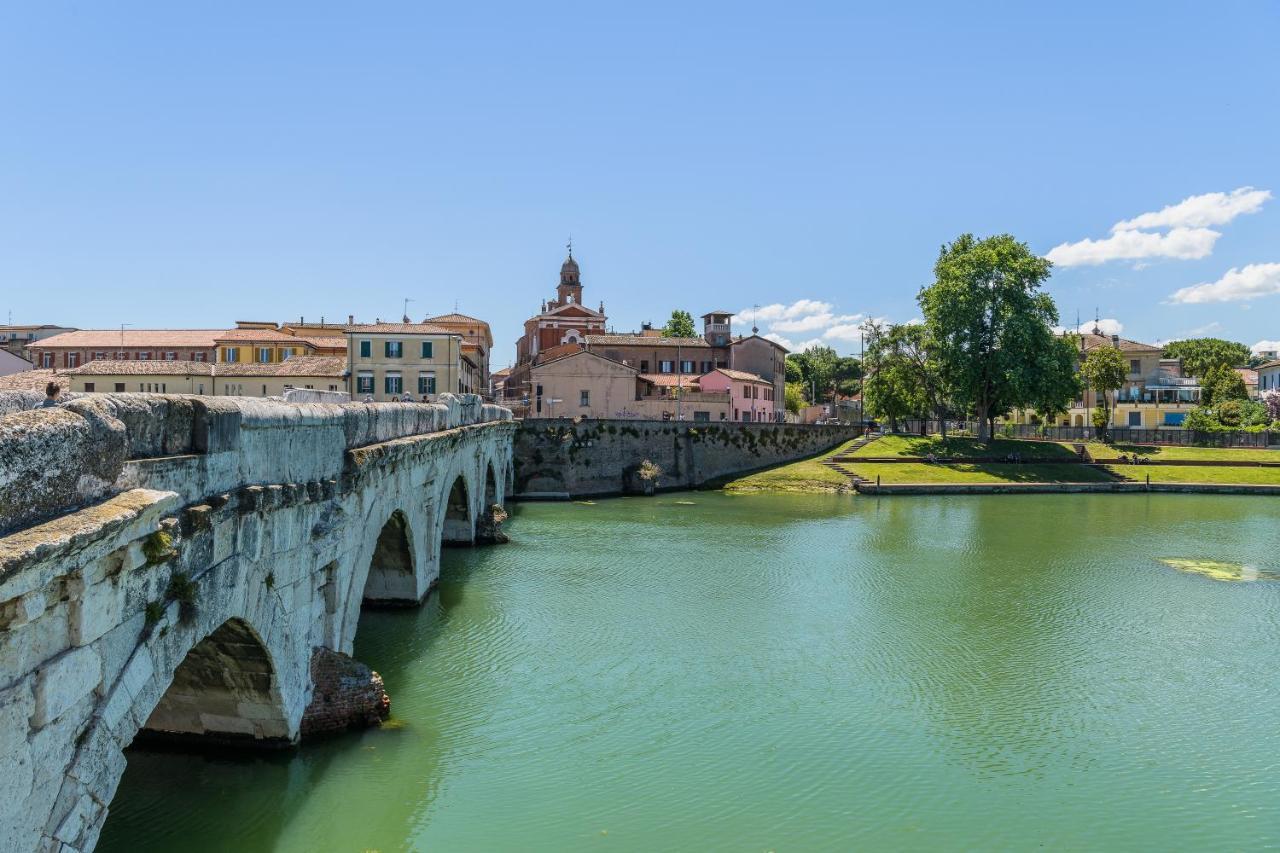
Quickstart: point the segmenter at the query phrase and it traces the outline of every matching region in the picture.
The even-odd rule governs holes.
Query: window
[[[164,360],[169,361],[177,361],[177,353],[173,351],[168,351],[164,353]]]
[[[105,360],[106,356],[105,352],[99,351],[95,351],[92,355],[92,360]]]
[[[71,368],[77,367],[79,362],[79,353],[66,353],[66,367]]]
[[[42,354],[42,368],[50,369],[54,366],[53,359],[53,353],[47,352]]]
[[[536,386],[536,391],[535,395],[536,399],[536,410],[539,414],[542,410],[542,406],[543,386],[540,384]]]
[[[1139,374],[1141,371],[1141,361],[1138,359],[1131,359],[1129,363],[1129,374]]]
[[[694,373],[694,362],[691,360],[682,360],[680,369],[682,373]]]
[[[114,383],[114,392],[121,393],[125,392],[125,383],[119,382],[121,383]]]
[[[257,359],[258,363],[271,363],[272,357],[272,352],[270,348],[260,347],[257,350]]]
[[[292,357],[296,354],[295,348],[289,347],[291,348],[285,348],[281,350],[281,354],[282,360],[287,360]]]
[[[710,372],[712,368],[712,362],[708,361],[701,361],[699,366],[700,368],[700,373],[704,374]]]
[[[224,349],[224,362],[229,363],[234,363],[238,362],[238,354],[239,356],[238,348],[234,347],[229,347]]]
[[[424,360],[431,360],[433,357],[433,342],[429,341],[421,341],[421,358]]]
[[[590,404],[590,394],[589,390],[580,390],[580,407],[588,407]]]
[[[196,352],[192,354],[192,362],[205,362],[207,355],[205,352]]]
[[[402,342],[398,341],[384,341],[384,356],[387,358],[402,358]]]
[[[371,341],[367,340],[363,340],[359,342],[359,353],[361,358],[371,358]]]
[[[1128,413],[1128,427],[1142,427],[1142,415],[1141,411],[1132,411]]]
[[[384,392],[389,395],[400,395],[403,391],[402,376],[397,373],[387,373],[384,378]]]
[[[649,373],[649,361],[641,359],[640,364],[640,373]]]
[[[95,392],[95,383],[89,382],[84,383],[84,392]]]
[[[706,411],[694,411],[694,422],[710,422],[710,412]]]
[[[374,390],[374,377],[372,373],[360,373],[357,378],[357,393],[364,394],[372,394]]]
[[[659,362],[659,372],[665,374],[674,373],[674,361],[664,360]]]
[[[436,392],[436,378],[434,373],[420,373],[418,379],[418,394],[434,395]]]
[[[742,388],[742,396],[745,400],[750,398],[750,388],[745,385]]]
[[[138,352],[136,355],[137,360],[141,360],[143,361],[150,360],[150,352]]]

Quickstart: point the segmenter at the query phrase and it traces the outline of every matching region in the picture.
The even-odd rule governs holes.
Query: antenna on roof
[[[406,297],[404,299],[403,322],[407,324],[412,322],[407,312],[407,307],[409,303],[416,300]]]
[[[753,304],[753,326],[752,328],[753,334],[758,334],[759,330],[757,320],[758,310],[760,306],[757,304]]]

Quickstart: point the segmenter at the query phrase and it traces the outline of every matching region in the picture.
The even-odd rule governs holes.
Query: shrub
[[[637,473],[642,480],[649,481],[657,480],[662,474],[661,468],[648,459],[644,459],[640,466]]]

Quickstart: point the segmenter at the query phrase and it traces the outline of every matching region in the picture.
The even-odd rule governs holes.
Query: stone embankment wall
[[[481,406],[477,397],[436,404],[296,405],[261,400],[93,394],[61,408],[0,415],[0,498],[13,532],[0,536],[0,850],[92,850],[125,765],[124,750],[140,732],[160,737],[289,746],[304,732],[331,731],[380,719],[388,701],[380,678],[348,658],[368,589],[394,589],[406,603],[420,602],[436,581],[446,520],[453,538],[468,542],[485,513],[508,492],[514,424],[506,410]]]
[[[541,419],[524,421],[515,437],[515,498],[599,496],[642,492],[637,473],[646,458],[662,470],[656,488],[663,490],[698,488],[749,472],[809,457],[859,435],[859,427],[657,421]]]

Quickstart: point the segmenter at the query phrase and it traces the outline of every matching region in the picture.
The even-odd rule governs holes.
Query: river
[[[1082,495],[863,498],[702,493],[514,507],[509,546],[446,552],[440,588],[421,609],[363,615],[355,655],[382,673],[394,705],[390,725],[266,757],[180,755],[132,751],[99,851],[700,850],[845,850],[1064,848],[1238,849],[1280,844],[1280,584],[1264,575],[1280,568],[1280,501],[1250,496]],[[1264,580],[1225,582],[1174,569],[1164,559],[1225,561],[1262,569]]]

